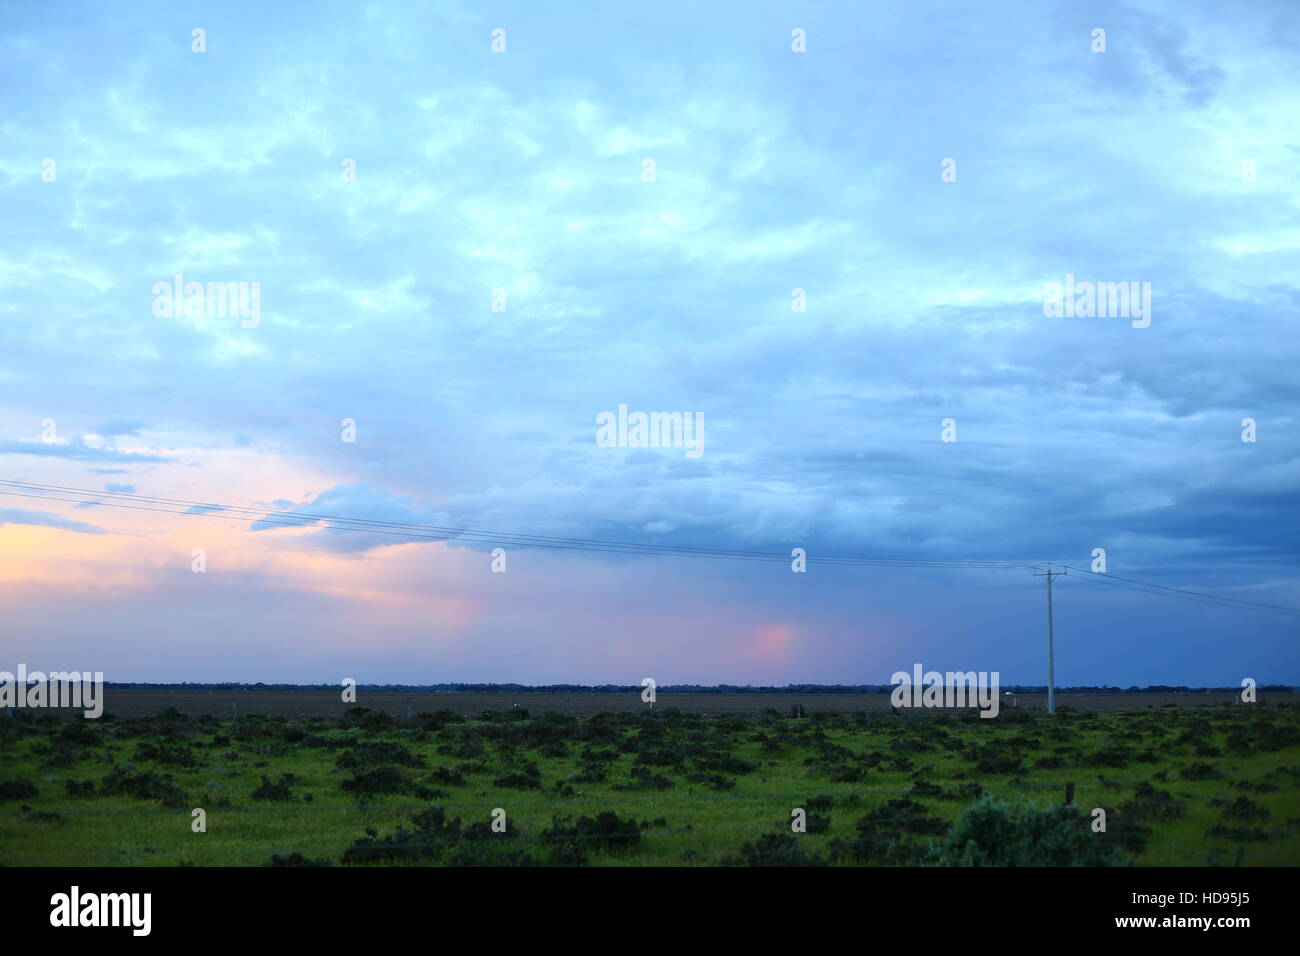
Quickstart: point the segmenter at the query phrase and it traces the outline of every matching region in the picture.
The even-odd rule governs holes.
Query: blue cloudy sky
[[[1056,561],[1087,569],[1099,547],[1112,574],[1260,602],[1300,606],[1297,405],[1300,250],[1300,5],[1195,2],[938,4],[876,3],[5,5],[0,41],[0,479],[382,520],[693,547],[930,559]],[[510,549],[506,573],[492,573],[486,545],[417,541],[0,495],[0,651],[32,667],[101,669],[109,680],[394,681],[885,683],[898,668],[998,670],[1006,683],[1044,680],[1044,584],[1025,570],[810,566]],[[1057,680],[1064,684],[1300,682],[1296,617],[1199,604],[1076,580],[1056,584]],[[618,408],[702,414],[704,449],[601,447],[595,418]],[[1071,274],[1079,281],[1151,283],[1149,326],[1122,316],[1045,316],[1045,288]],[[258,317],[159,314],[154,287],[179,273],[188,281],[259,283]]]

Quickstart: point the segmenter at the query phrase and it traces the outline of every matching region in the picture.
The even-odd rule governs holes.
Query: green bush
[[[756,841],[743,844],[739,859],[724,861],[729,865],[739,865],[753,867],[819,867],[828,865],[819,854],[805,852],[799,845],[798,838],[790,834],[770,833],[762,836]]]
[[[273,855],[268,862],[262,865],[269,867],[327,867],[331,865],[327,859],[307,859],[299,852],[294,852],[287,855]]]
[[[186,807],[185,796],[170,775],[160,775],[148,770],[134,775],[119,767],[113,769],[102,779],[100,793],[104,795],[122,795],[144,800],[158,800],[166,807],[174,809]]]
[[[253,799],[276,801],[288,801],[293,799],[291,787],[295,781],[295,777],[292,773],[282,774],[279,781],[272,783],[267,776],[262,775],[260,785],[250,793]]]
[[[7,778],[0,778],[0,801],[8,801],[25,799],[38,796],[38,788],[28,780]]]
[[[362,770],[354,771],[353,777],[340,783],[343,790],[364,796],[391,793],[405,793],[411,785],[395,766],[381,766]]]
[[[987,795],[976,800],[967,808],[950,833],[933,847],[928,863],[941,866],[1126,866],[1128,862],[1116,848],[1107,845],[1091,830],[1089,817],[1074,805],[1022,806],[1009,804],[993,796]]]

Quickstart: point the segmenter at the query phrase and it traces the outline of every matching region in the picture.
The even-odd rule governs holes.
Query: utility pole
[[[1047,697],[1049,714],[1055,714],[1054,689],[1054,655],[1052,601],[1052,581],[1053,577],[1066,575],[1066,571],[1054,572],[1049,566],[1045,573],[1034,572],[1034,576],[1045,576],[1047,593],[1047,630],[1048,668]]]

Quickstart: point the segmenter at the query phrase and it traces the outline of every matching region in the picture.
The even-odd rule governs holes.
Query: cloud
[[[73,438],[62,442],[21,441],[9,440],[0,442],[0,454],[24,455],[85,461],[134,463],[170,463],[173,459],[150,453],[121,451],[117,449],[87,445],[82,438]]]
[[[145,423],[137,421],[121,420],[108,420],[100,423],[91,430],[95,434],[110,437],[123,435],[130,436],[138,436],[141,430],[146,427]]]
[[[209,54],[189,54],[186,31],[151,9],[85,14],[106,55],[86,62],[80,36],[23,14],[0,42],[0,79],[23,83],[6,131],[59,159],[58,181],[40,184],[38,159],[0,157],[0,199],[23,228],[0,240],[0,456],[13,477],[69,485],[146,464],[157,495],[425,525],[790,553],[1082,561],[1104,546],[1115,568],[1189,586],[1264,588],[1278,604],[1300,601],[1288,499],[1300,493],[1297,368],[1294,189],[1300,68],[1288,45],[1300,32],[1293,3],[1234,18],[1211,5],[1107,4],[1095,11],[1003,2],[947,13],[939,31],[926,4],[806,10],[807,54],[791,54],[786,12],[734,2],[705,17],[683,1],[575,23],[522,3],[509,9],[510,53],[490,53],[487,18],[474,5],[311,17],[233,2],[209,26]],[[815,630],[803,594],[713,563],[693,572],[760,610],[734,636],[738,655],[779,657],[787,625],[800,654],[826,640],[851,657],[849,597]],[[448,552],[470,561],[487,545],[452,536],[447,548],[396,548],[421,538],[342,530],[314,517],[305,531],[232,521],[244,548],[302,562]],[[1044,286],[1071,274],[1089,281],[1147,281],[1153,288],[1152,323],[1043,316]],[[704,414],[705,453],[596,446],[595,415],[618,407]],[[251,329],[232,316],[155,317],[150,289],[178,272],[194,282],[259,282],[262,320]],[[962,583],[956,574],[943,593],[998,620],[1018,620],[1019,584]],[[923,599],[889,635],[979,630]],[[26,442],[45,417],[107,444]],[[669,585],[664,561],[645,561],[646,593]],[[1131,648],[1138,626],[1120,622],[1104,651]],[[121,511],[160,530],[189,519]],[[1091,29],[1107,27],[1108,52],[1091,53]],[[1239,440],[1244,417],[1258,421],[1258,442]],[[120,560],[148,567],[158,553],[132,552]],[[956,182],[940,180],[944,159],[956,160]],[[940,439],[949,417],[959,440]]]
[[[7,525],[23,525],[53,528],[70,531],[75,533],[100,535],[109,533],[104,529],[94,525],[68,519],[60,515],[34,510],[0,508],[0,527]]]
[[[424,541],[445,541],[456,536],[423,529],[430,525],[446,527],[447,515],[409,496],[392,494],[380,486],[368,482],[330,489],[297,506],[278,507],[288,502],[276,502],[278,510],[298,517],[291,519],[276,516],[249,524],[249,531],[283,530],[289,523],[313,529],[313,533],[296,538],[295,542],[309,547],[339,552],[364,552],[372,549]],[[380,522],[404,526],[379,528],[366,522]],[[330,522],[331,517],[353,520]]]

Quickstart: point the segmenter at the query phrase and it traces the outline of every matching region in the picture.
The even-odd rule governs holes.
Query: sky
[[[1045,586],[1030,570],[821,565],[818,555],[1070,564],[1053,587],[1058,685],[1300,683],[1297,616],[1197,603],[1086,581],[1100,548],[1110,575],[1299,608],[1300,368],[1300,4],[1261,2],[1230,10],[1217,3],[903,3],[429,4],[2,4],[0,51],[0,480],[394,522],[810,557],[807,565],[507,547],[502,572],[485,545],[250,523],[221,512],[174,514],[0,494],[0,669],[97,670],[113,681],[658,683],[887,683],[898,669],[998,671],[1003,683],[1045,683]],[[642,447],[599,424],[621,408],[703,422],[696,446]],[[1053,313],[1051,283],[1126,283],[1129,307]],[[180,283],[240,283],[245,312],[165,291]]]

